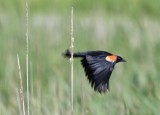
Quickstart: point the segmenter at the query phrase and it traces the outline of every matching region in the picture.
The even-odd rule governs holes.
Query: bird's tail
[[[79,52],[75,53],[74,51],[73,57],[76,58],[85,57],[86,55],[86,53],[84,52]],[[63,54],[64,56],[70,58],[71,56],[71,52],[68,50],[66,50]]]

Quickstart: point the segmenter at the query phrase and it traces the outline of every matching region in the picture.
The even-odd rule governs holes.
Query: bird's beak
[[[126,60],[122,59],[121,62],[128,62]]]

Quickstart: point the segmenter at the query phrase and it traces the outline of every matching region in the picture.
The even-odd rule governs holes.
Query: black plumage
[[[122,57],[114,55],[110,53],[103,51],[90,51],[86,52],[82,52],[74,53],[73,57],[76,58],[80,57],[81,58],[82,58],[81,62],[83,67],[84,67],[85,72],[88,79],[91,84],[95,91],[101,92],[99,93],[106,92],[109,88],[109,80],[113,70],[116,63],[120,62],[125,61]],[[64,54],[65,57],[71,57],[71,54],[69,50],[67,50]],[[115,56],[115,60],[107,60],[107,56]]]

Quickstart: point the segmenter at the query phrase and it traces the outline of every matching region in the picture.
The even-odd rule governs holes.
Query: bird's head
[[[116,64],[117,63],[121,62],[125,62],[127,61],[122,58],[123,57],[117,56]]]
[[[122,57],[115,55],[111,54],[113,55],[106,56],[106,60],[113,63],[126,62]]]

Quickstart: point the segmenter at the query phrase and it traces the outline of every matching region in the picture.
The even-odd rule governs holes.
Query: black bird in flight
[[[94,90],[100,92],[98,93],[103,93],[109,90],[109,80],[112,72],[116,63],[121,62],[126,62],[123,58],[117,55],[115,55],[105,51],[89,51],[85,52],[78,52],[73,54],[73,57],[76,58],[82,58],[81,63],[85,71],[87,77],[89,81],[89,82],[94,89]],[[63,55],[66,57],[70,58],[71,56],[71,52],[68,50],[66,50],[66,51]]]

